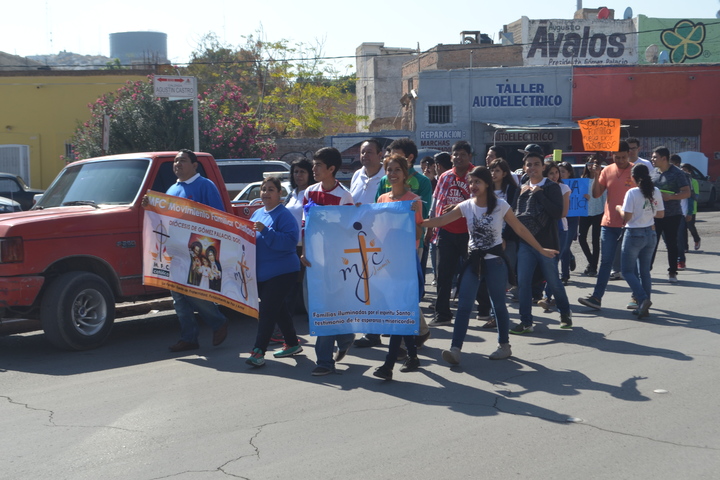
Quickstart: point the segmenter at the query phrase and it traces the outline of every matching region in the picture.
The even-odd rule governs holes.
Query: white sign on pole
[[[156,75],[153,80],[154,94],[157,97],[169,97],[190,99],[195,97],[197,93],[197,85],[195,77],[172,76],[158,76]]]
[[[154,93],[155,97],[166,97],[170,100],[189,99],[193,99],[193,117],[194,147],[194,151],[200,151],[199,140],[199,122],[198,115],[197,84],[196,77],[170,76],[160,76],[156,75],[153,79]]]

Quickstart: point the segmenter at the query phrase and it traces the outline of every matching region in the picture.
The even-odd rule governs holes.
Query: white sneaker
[[[456,365],[460,363],[460,356],[461,350],[457,347],[451,347],[450,350],[443,350],[442,354],[442,358],[447,362],[453,365]]]
[[[496,351],[492,353],[488,358],[492,360],[497,360],[509,358],[512,354],[511,349],[511,345],[508,343],[504,343],[502,344],[498,344]]]

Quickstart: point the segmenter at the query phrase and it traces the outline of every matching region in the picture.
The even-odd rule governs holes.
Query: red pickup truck
[[[142,231],[144,210],[140,204],[143,195],[148,189],[164,193],[176,180],[172,167],[176,152],[153,152],[100,157],[71,163],[62,170],[31,211],[3,214],[0,219],[0,331],[11,332],[41,326],[49,342],[61,348],[75,350],[95,348],[107,339],[114,321],[116,303],[141,300],[167,295],[167,291],[144,286],[142,282]],[[250,213],[249,207],[233,207],[216,163],[211,155],[198,152],[199,172],[217,185],[227,211],[247,218]]]

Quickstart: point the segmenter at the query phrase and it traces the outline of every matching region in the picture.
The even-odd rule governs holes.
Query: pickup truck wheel
[[[66,350],[85,350],[99,347],[109,336],[115,318],[115,303],[113,294],[106,281],[97,275],[86,272],[71,272],[62,275],[54,280],[47,290],[41,304],[41,321],[46,337],[53,345]]]

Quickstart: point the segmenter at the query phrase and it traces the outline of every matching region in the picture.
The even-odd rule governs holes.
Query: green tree
[[[189,101],[171,101],[153,96],[152,76],[146,81],[129,82],[116,92],[104,95],[90,105],[91,119],[79,125],[73,139],[74,151],[77,158],[87,158],[104,154],[113,154],[146,151],[176,150],[182,148],[193,148],[192,106]],[[244,99],[240,88],[229,81],[206,86],[198,96],[200,148],[218,158],[258,157],[265,158],[275,150],[274,142],[258,131],[258,123]],[[110,115],[110,143],[108,152],[102,151],[102,128],[104,115]]]
[[[197,76],[200,83],[210,83],[229,79],[241,87],[251,107],[267,132],[275,135],[300,137],[352,132],[358,118],[355,114],[355,76],[341,77],[336,69],[322,59],[322,44],[310,46],[301,43],[293,45],[288,41],[268,42],[260,39],[262,32],[256,32],[257,36],[248,36],[244,45],[236,48],[222,44],[213,34],[205,35],[185,73]]]

